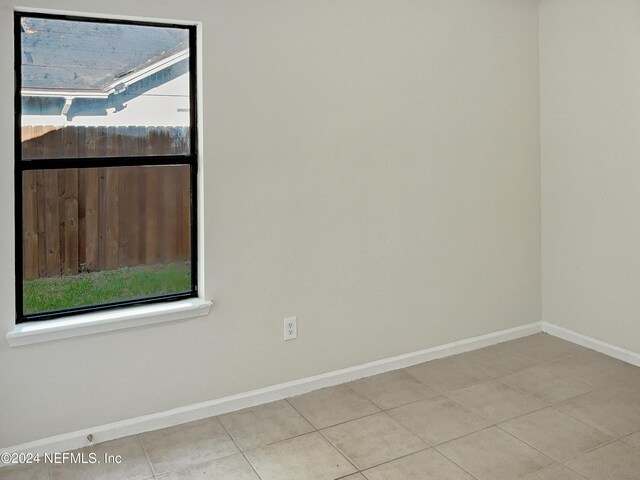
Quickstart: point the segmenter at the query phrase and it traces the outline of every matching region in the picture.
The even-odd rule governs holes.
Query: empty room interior
[[[0,0],[0,138],[6,154],[0,176],[0,313],[0,480],[428,480],[640,480],[640,2],[633,0],[200,0],[166,1]]]

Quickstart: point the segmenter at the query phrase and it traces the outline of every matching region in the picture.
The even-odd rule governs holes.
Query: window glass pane
[[[190,169],[188,165],[174,165],[47,170],[31,170],[22,172],[23,217],[23,315],[173,294],[191,291]]]
[[[189,33],[188,28],[133,25],[31,17],[25,16],[20,18],[21,34],[21,133],[24,160],[58,158],[170,155],[186,155],[190,153]]]

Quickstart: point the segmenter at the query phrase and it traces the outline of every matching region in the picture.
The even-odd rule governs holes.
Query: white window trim
[[[173,302],[149,304],[77,315],[51,320],[26,322],[18,324],[5,337],[10,346],[14,347],[93,334],[185,319],[208,315],[212,307],[212,302],[198,298],[192,298]]]
[[[211,301],[200,298],[191,298],[183,300],[127,307],[76,315],[49,320],[18,323],[4,336],[11,347],[15,347],[132,328],[155,324],[184,320],[208,315],[213,305]],[[204,271],[204,212],[203,197],[204,189],[202,153],[203,149],[203,133],[198,136],[198,173],[196,181],[198,186],[197,203],[198,229],[197,235],[198,239],[198,290],[203,293],[205,284]],[[196,26],[197,58],[197,92],[196,101],[198,114],[196,119],[198,131],[203,132],[202,111],[203,74],[202,69],[203,62],[202,23],[198,21],[170,19],[170,23]],[[64,11],[50,9],[21,7],[17,10],[26,13],[41,13],[62,14],[121,20],[168,22],[166,18],[157,18],[133,16]]]

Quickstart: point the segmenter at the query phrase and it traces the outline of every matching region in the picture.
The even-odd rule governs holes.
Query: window
[[[15,118],[16,265],[17,323],[143,303],[170,301],[197,296],[196,200],[197,168],[195,26],[137,22],[43,14],[15,13],[16,76]]]

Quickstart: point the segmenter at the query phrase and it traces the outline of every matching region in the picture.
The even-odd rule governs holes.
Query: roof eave
[[[21,96],[38,97],[49,97],[72,98],[86,98],[103,99],[108,98],[109,94],[100,90],[88,90],[84,89],[80,90],[64,90],[58,89],[36,88],[21,88]]]
[[[162,59],[140,70],[123,77],[105,88],[104,91],[109,94],[114,93],[120,93],[122,84],[127,88],[131,85],[148,77],[185,59],[189,59],[189,49],[187,48],[167,57]]]
[[[125,90],[131,85],[144,79],[189,57],[189,49],[187,48],[168,57],[154,63],[138,71],[132,73],[124,77],[102,89],[91,89],[65,90],[50,88],[34,88],[26,87],[21,89],[21,96],[38,97],[56,97],[68,99],[82,98],[97,99],[106,99],[112,94],[120,93]]]

